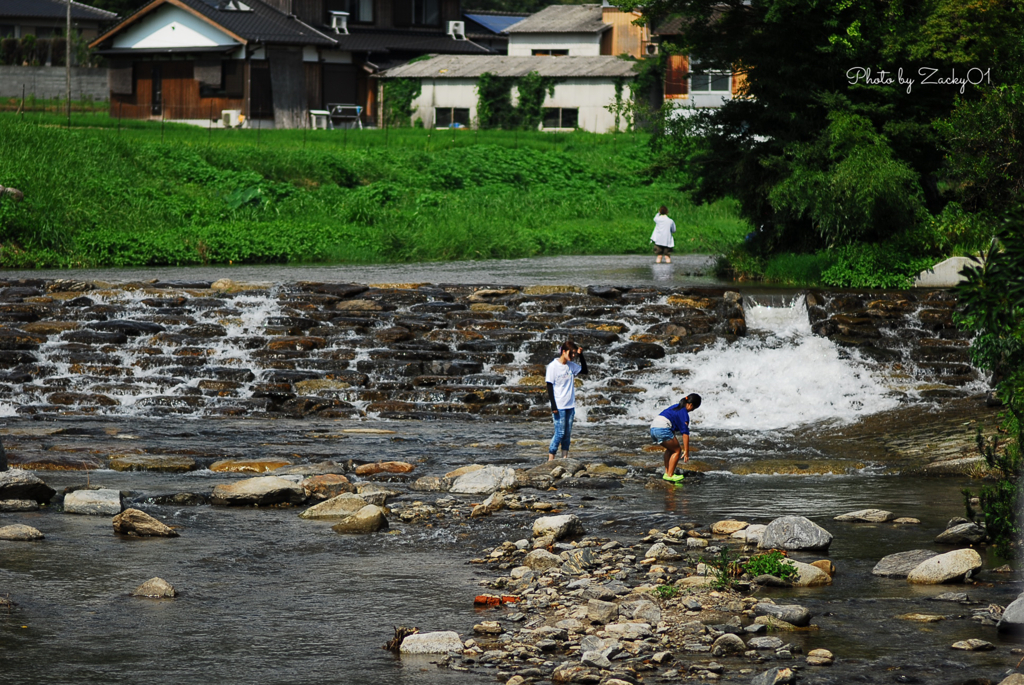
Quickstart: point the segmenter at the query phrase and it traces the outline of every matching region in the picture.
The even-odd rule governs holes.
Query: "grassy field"
[[[533,132],[392,130],[228,130],[118,119],[100,114],[73,114],[69,129],[65,116],[34,111],[23,115],[0,113],[0,184],[24,191],[25,202],[0,201],[0,267],[181,265],[204,263],[331,262],[374,263],[573,254],[647,253],[653,214],[666,203],[679,228],[677,252],[719,253],[739,243],[749,230],[730,201],[696,207],[679,188],[682,179],[652,173],[645,137],[639,135],[551,134]]]

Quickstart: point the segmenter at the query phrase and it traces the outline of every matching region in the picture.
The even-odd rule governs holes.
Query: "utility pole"
[[[66,90],[67,110],[68,126],[70,129],[71,111],[71,56],[72,52],[71,47],[72,38],[71,33],[72,29],[71,14],[72,0],[67,0],[66,25]]]

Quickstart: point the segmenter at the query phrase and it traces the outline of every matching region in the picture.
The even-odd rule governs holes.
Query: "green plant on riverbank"
[[[785,581],[789,581],[798,577],[799,573],[793,564],[778,550],[772,550],[764,553],[753,555],[747,562],[742,565],[744,571],[755,577],[762,575],[770,575]]]
[[[712,578],[712,585],[717,591],[731,588],[735,577],[739,576],[742,571],[738,562],[731,554],[728,547],[722,546],[716,555],[710,558],[702,557],[701,561],[705,566],[705,575]]]
[[[27,199],[5,210],[0,232],[0,267],[126,266],[325,261],[363,263],[526,257],[542,255],[647,253],[652,217],[660,204],[669,204],[678,227],[677,252],[717,252],[736,244],[749,229],[737,216],[734,202],[697,206],[674,186],[647,175],[648,157],[643,145],[590,144],[551,150],[549,139],[520,133],[525,145],[515,148],[515,133],[491,139],[506,143],[429,149],[301,147],[302,131],[286,131],[255,146],[256,132],[248,131],[248,144],[210,145],[159,142],[160,124],[151,124],[146,139],[121,138],[112,131],[47,128],[0,116],[0,184],[22,189]],[[416,129],[404,129],[401,134],[413,139]]]
[[[998,554],[1004,558],[1019,557],[1024,551],[1023,531],[1020,518],[1023,504],[1021,481],[1024,476],[1024,459],[1021,448],[1024,437],[1024,211],[1018,209],[1007,215],[982,263],[966,271],[969,280],[959,290],[963,310],[960,320],[962,326],[977,335],[971,346],[975,364],[991,371],[1005,412],[1000,434],[986,442],[979,433],[978,444],[987,464],[998,475],[995,484],[981,487],[979,498],[987,530]],[[973,517],[976,513],[971,504],[972,492],[964,490],[968,516]]]
[[[672,585],[659,585],[652,589],[652,593],[661,599],[670,599],[676,596],[679,592],[679,588]]]

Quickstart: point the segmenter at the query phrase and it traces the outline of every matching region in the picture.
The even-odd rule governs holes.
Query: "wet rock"
[[[1013,673],[998,683],[998,685],[1024,685],[1024,674],[1018,673]]]
[[[43,481],[33,474],[19,469],[12,469],[0,472],[0,500],[17,500],[30,499],[40,503],[48,503],[57,492],[53,489],[46,485]]]
[[[457,633],[453,631],[438,631],[440,632],[418,633],[406,636],[400,645],[400,653],[405,654],[442,654],[452,652],[461,652],[464,647]]]
[[[555,540],[559,540],[583,535],[585,533],[581,520],[574,514],[565,514],[567,515],[549,516],[539,518],[535,521],[532,529],[534,537],[552,536]]]
[[[804,607],[797,605],[777,605],[761,601],[756,606],[754,610],[757,616],[766,616],[774,618],[799,627],[803,627],[810,624],[811,616],[809,610]]]
[[[937,584],[962,580],[967,573],[972,573],[982,567],[982,561],[977,551],[970,549],[962,549],[933,557],[923,562],[913,569],[907,576],[908,582],[915,584]]]
[[[760,650],[776,650],[782,647],[784,643],[780,638],[774,637],[756,637],[751,639],[748,643],[749,649]]]
[[[293,465],[291,461],[287,459],[277,458],[271,458],[267,459],[226,459],[217,461],[210,465],[209,470],[216,472],[260,473],[264,473],[276,470],[280,468]]]
[[[381,473],[408,473],[414,470],[415,466],[406,462],[396,461],[390,461],[386,462],[379,462],[371,464],[363,464],[356,467],[355,472],[357,476],[366,476]]]
[[[343,534],[367,534],[387,529],[389,525],[383,509],[375,505],[367,505],[331,527],[335,532]]]
[[[103,515],[112,516],[120,513],[123,509],[122,496],[118,490],[108,489],[99,489],[95,490],[77,490],[67,495],[64,500],[64,509],[65,513],[88,515]]]
[[[471,513],[471,517],[476,517],[488,515],[495,513],[505,507],[505,499],[502,493],[499,491],[492,494],[482,503],[474,507]]]
[[[6,525],[0,528],[0,540],[13,541],[35,541],[44,539],[44,535],[38,530],[30,526],[19,524]]]
[[[986,530],[977,524],[968,522],[959,524],[951,527],[939,534],[935,539],[936,543],[942,544],[961,545],[959,544],[971,545],[981,543],[987,538],[987,534]]]
[[[654,635],[653,631],[650,625],[645,623],[613,623],[605,626],[605,632],[611,637],[621,640],[639,640],[650,637]]]
[[[539,476],[547,476],[560,477],[564,475],[571,476],[583,469],[582,463],[573,459],[553,459],[555,460],[545,461],[538,465],[526,471],[527,474],[531,479]],[[543,443],[546,450],[547,443]]]
[[[132,508],[128,508],[114,517],[112,521],[114,531],[119,534],[133,536],[178,537],[179,533],[145,512]]]
[[[184,456],[124,455],[111,456],[109,467],[116,471],[146,471],[168,473],[181,473],[196,470],[198,466],[194,459]]]
[[[712,645],[712,652],[714,656],[719,657],[731,654],[740,653],[746,650],[746,646],[740,637],[731,633],[725,633],[717,638]]]
[[[382,506],[386,503],[387,499],[399,496],[402,493],[379,483],[365,482],[355,484],[356,491],[367,503]]]
[[[367,501],[362,496],[346,492],[315,505],[299,514],[300,518],[307,519],[334,518],[344,518],[357,512],[367,505]]]
[[[40,509],[39,503],[34,500],[20,499],[12,500],[0,500],[0,512],[19,512],[36,511]]]
[[[830,575],[817,567],[812,565],[789,559],[789,563],[797,569],[798,576],[791,581],[793,586],[798,587],[810,587],[828,585],[832,584],[832,579]]]
[[[713,524],[711,528],[712,533],[719,535],[732,535],[747,528],[750,524],[742,521],[730,520],[723,520]]]
[[[587,620],[592,623],[601,624],[606,624],[615,622],[618,618],[619,614],[619,608],[616,603],[594,599],[590,599],[587,605]]]
[[[411,490],[423,492],[446,492],[450,486],[451,482],[449,479],[442,478],[435,476],[425,476],[418,479],[409,486]]]
[[[277,504],[299,504],[305,501],[305,494],[301,486],[291,481],[274,476],[265,476],[246,479],[229,484],[216,485],[211,496],[211,502],[216,505],[239,506],[265,506]]]
[[[785,516],[773,520],[765,529],[758,544],[758,548],[765,549],[805,550],[810,551],[827,550],[832,541],[833,537],[830,533],[805,517],[797,516]]]
[[[1019,597],[1005,608],[997,625],[997,631],[1001,633],[1019,635],[1024,634],[1024,597]]]
[[[792,669],[783,667],[777,667],[757,675],[750,681],[752,685],[790,685],[796,682],[796,676]]]
[[[833,654],[829,650],[823,649],[816,649],[810,651],[807,656],[806,663],[811,666],[828,666],[832,665],[834,658]]]
[[[897,619],[923,623],[932,623],[944,620],[944,616],[931,614],[917,613],[916,612],[896,616]]]
[[[892,512],[876,509],[864,509],[833,517],[835,521],[854,522],[863,522],[880,523],[889,521],[896,518]]]
[[[644,556],[645,559],[651,559],[661,561],[672,561],[681,559],[683,557],[676,550],[662,543],[656,543],[647,550]],[[707,542],[701,539],[700,542]],[[694,540],[693,537],[688,540]]]
[[[731,535],[731,538],[743,540],[748,543],[757,545],[759,543],[762,535],[767,526],[762,524],[751,524],[746,528],[736,532]]]
[[[327,500],[342,494],[355,492],[355,486],[343,475],[336,473],[329,474],[316,475],[304,479],[300,484],[307,498],[317,501]],[[274,475],[281,474],[282,470],[278,469]]]
[[[535,549],[526,555],[523,560],[523,565],[535,571],[542,571],[560,567],[562,563],[561,557],[542,549]]]
[[[995,645],[987,641],[979,639],[967,639],[969,640],[958,641],[951,645],[952,649],[967,651],[986,651],[995,649]]]
[[[912,570],[918,567],[921,563],[938,555],[938,553],[930,550],[912,550],[904,552],[896,553],[882,558],[875,566],[872,571],[873,575],[892,578],[906,578]]]
[[[158,577],[154,577],[136,588],[130,595],[134,596],[148,598],[174,598],[178,593],[174,587],[164,579]]]
[[[810,565],[816,567],[832,577],[836,574],[836,568],[832,562],[828,560],[816,560],[818,561],[811,562]]]
[[[460,476],[454,479],[449,491],[456,494],[479,495],[488,495],[496,490],[514,488],[516,481],[514,469],[494,466],[486,466],[480,469]]]

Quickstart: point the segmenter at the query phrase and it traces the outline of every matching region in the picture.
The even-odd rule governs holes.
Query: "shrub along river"
[[[10,473],[32,472],[58,493],[37,511],[0,511],[0,526],[24,523],[46,536],[36,542],[0,542],[1,624],[2,680],[67,682],[505,683],[517,673],[534,682],[560,680],[580,661],[582,635],[608,638],[607,627],[578,615],[580,627],[543,644],[538,628],[567,620],[581,590],[614,580],[635,587],[679,584],[710,551],[667,533],[682,526],[740,557],[754,553],[735,538],[710,535],[710,524],[729,518],[760,525],[786,515],[806,516],[835,536],[828,552],[791,552],[797,561],[827,558],[836,568],[830,585],[804,588],[745,585],[724,597],[806,606],[816,628],[776,633],[786,645],[779,649],[717,653],[673,640],[673,616],[687,597],[714,604],[707,588],[684,589],[668,600],[640,591],[659,606],[664,624],[646,639],[622,640],[607,669],[591,664],[571,675],[575,682],[674,682],[690,676],[741,684],[772,667],[796,668],[800,683],[998,683],[1021,659],[1018,642],[997,632],[993,618],[1022,591],[1017,574],[995,571],[1003,563],[977,544],[985,566],[964,583],[922,586],[871,574],[881,557],[915,548],[945,552],[961,547],[933,541],[963,509],[961,488],[978,486],[974,432],[993,432],[998,417],[985,405],[986,383],[966,362],[966,340],[952,327],[950,293],[743,292],[702,275],[707,259],[679,259],[667,270],[633,258],[561,258],[518,262],[352,269],[202,270],[8,274],[0,296],[0,401]],[[274,473],[295,482],[315,473],[342,472],[361,494],[388,507],[389,529],[366,535],[340,535],[331,529],[338,519],[301,519],[306,506],[220,506],[209,503],[212,490],[280,468]],[[534,520],[551,513],[576,514],[586,532],[547,547],[556,553],[617,543],[632,555],[578,569],[562,567],[518,586],[510,580],[520,552],[480,564],[500,543],[531,539]],[[553,474],[541,474],[551,427],[541,375],[558,342],[570,335],[584,346],[592,372],[581,384],[571,464]],[[685,392],[700,392],[705,404],[692,415],[694,454],[685,486],[660,480],[661,454],[648,446],[648,421]],[[122,491],[123,502],[177,528],[180,538],[116,536],[109,517],[65,513],[64,494],[85,487]],[[449,494],[444,474],[475,464],[516,470],[504,507],[485,517],[469,514],[488,494]],[[399,625],[454,632],[482,647],[452,658],[399,656],[381,649]],[[915,524],[837,522],[832,517],[871,507],[920,520]],[[522,601],[499,608],[474,609],[474,599],[498,579]],[[712,627],[701,636],[709,648],[728,619],[743,632],[752,615],[689,613]],[[156,575],[176,586],[177,598],[156,600],[129,596],[138,585]],[[666,539],[683,558],[644,564],[645,550]],[[814,648],[833,652],[832,666],[808,666],[805,657]],[[951,644],[976,637],[992,644],[986,651],[954,651]],[[403,462],[411,472],[373,471],[377,462]],[[485,621],[498,621],[497,634],[473,633]],[[928,623],[899,617],[913,614],[941,617]],[[948,592],[967,593],[957,602],[936,599]]]

